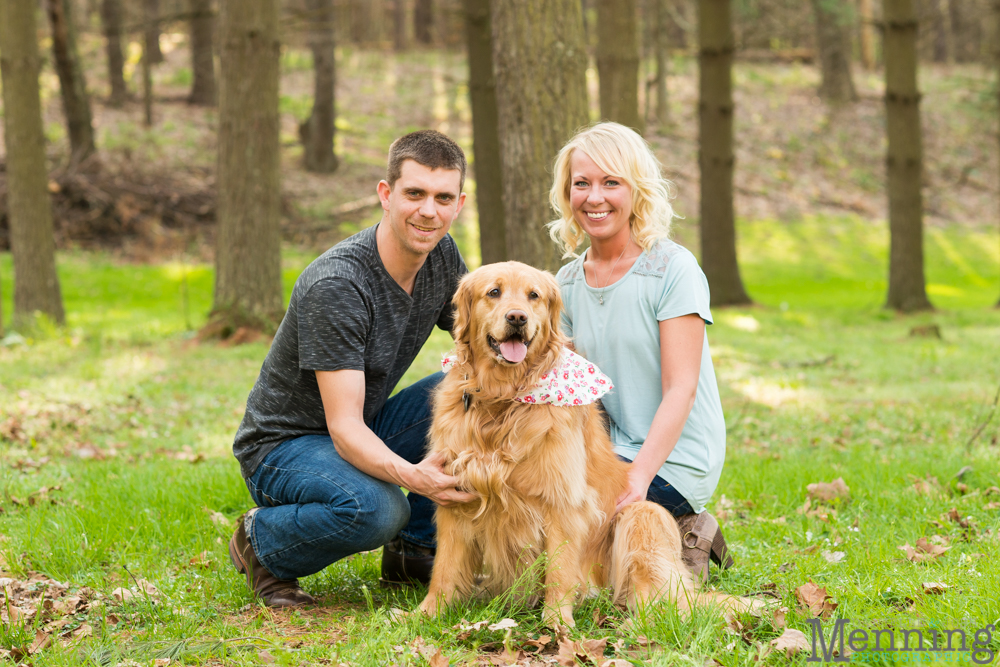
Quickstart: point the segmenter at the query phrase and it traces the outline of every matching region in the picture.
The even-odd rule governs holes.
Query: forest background
[[[246,0],[237,11],[198,1],[0,0],[4,109],[0,179],[0,452],[1,657],[41,664],[203,663],[514,664],[777,663],[809,654],[788,644],[813,616],[881,627],[981,627],[997,621],[998,573],[997,355],[1000,270],[997,53],[999,3],[980,0],[854,2],[757,0],[529,2]],[[773,600],[767,615],[747,619],[681,618],[668,608],[634,619],[600,599],[583,604],[572,636],[552,637],[534,610],[473,603],[434,623],[407,615],[421,593],[377,588],[377,553],[349,558],[305,583],[323,602],[318,610],[278,614],[255,606],[226,561],[224,543],[249,500],[228,450],[272,331],[298,272],[321,251],[381,217],[374,191],[393,138],[429,126],[451,134],[471,156],[470,202],[452,231],[470,266],[510,257],[554,269],[559,261],[539,225],[552,216],[544,199],[553,153],[577,126],[612,117],[642,130],[677,188],[675,238],[698,254],[711,280],[717,324],[710,332],[730,435],[727,471],[714,506],[738,551],[740,566],[712,580],[724,590]],[[30,104],[9,104],[13,77],[31,63],[11,56],[33,43],[39,139],[17,144]],[[449,343],[445,334],[434,336],[402,384],[431,372]],[[45,151],[18,172],[10,146],[33,143]],[[31,31],[2,31],[26,5],[37,24]],[[263,170],[227,158],[235,146],[255,152]],[[257,30],[273,48],[233,48]],[[546,147],[533,157],[517,153],[523,143]],[[480,106],[494,88],[493,117]],[[909,122],[891,121],[893,103]]]

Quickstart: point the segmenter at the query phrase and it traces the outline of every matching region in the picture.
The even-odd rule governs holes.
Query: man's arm
[[[426,497],[442,506],[472,501],[475,495],[457,490],[458,479],[444,471],[445,459],[441,453],[432,454],[417,464],[410,463],[390,450],[364,422],[363,415],[365,392],[364,372],[356,370],[315,371],[324,408],[327,426],[337,452],[344,460],[372,477],[404,487],[410,491]]]

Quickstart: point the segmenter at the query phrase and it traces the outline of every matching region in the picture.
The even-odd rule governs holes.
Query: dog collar
[[[611,381],[596,365],[567,348],[563,348],[559,362],[556,367],[542,374],[536,384],[528,390],[521,392],[514,397],[515,401],[530,404],[551,404],[559,406],[576,406],[594,403],[614,387]],[[457,359],[452,352],[442,359],[442,370],[447,373],[455,366]]]

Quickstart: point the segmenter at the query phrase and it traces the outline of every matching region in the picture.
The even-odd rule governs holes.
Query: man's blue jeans
[[[247,535],[258,558],[269,572],[280,579],[291,579],[310,575],[351,554],[378,548],[399,535],[408,541],[426,547],[435,547],[434,502],[412,493],[406,495],[396,486],[365,474],[341,458],[328,435],[309,435],[284,442],[269,453],[246,482],[252,498],[259,508],[247,522]],[[413,464],[424,459],[427,446],[426,439],[431,420],[431,394],[443,377],[443,373],[436,373],[402,390],[387,401],[368,427],[394,452]]]

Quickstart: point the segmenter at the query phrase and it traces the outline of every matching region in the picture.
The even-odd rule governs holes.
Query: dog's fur
[[[456,294],[456,362],[436,392],[430,450],[444,453],[462,487],[478,495],[477,501],[437,508],[438,545],[430,587],[420,609],[433,616],[457,596],[470,597],[480,585],[490,596],[510,591],[516,582],[528,588],[519,592],[530,597],[544,583],[544,620],[549,627],[572,626],[574,597],[594,587],[611,587],[615,601],[633,607],[661,598],[673,600],[683,611],[708,600],[732,609],[742,607],[739,598],[697,591],[697,584],[681,559],[681,538],[675,520],[663,507],[647,501],[630,504],[615,516],[615,502],[626,486],[627,465],[616,457],[596,404],[571,407],[515,402],[513,397],[536,384],[541,375],[556,366],[566,341],[559,328],[561,301],[558,284],[551,275],[515,261],[485,266],[462,279]],[[519,338],[527,345],[527,356],[519,363],[509,363],[501,354],[498,343]],[[522,574],[545,551],[544,582],[524,582]],[[522,326],[513,326],[506,317],[513,311],[527,316]]]

